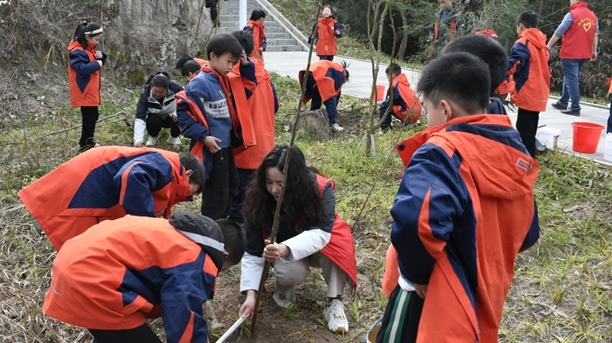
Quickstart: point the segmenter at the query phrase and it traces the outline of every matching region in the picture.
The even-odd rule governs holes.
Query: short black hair
[[[488,65],[490,74],[491,86],[489,95],[493,95],[496,90],[506,77],[508,65],[508,57],[506,51],[500,43],[490,37],[483,35],[466,35],[458,38],[447,44],[441,51],[441,55],[457,52],[465,52],[471,54],[480,58]]]
[[[181,70],[181,74],[186,77],[191,73],[195,73],[201,69],[200,65],[197,61],[193,60],[188,60],[190,61],[185,62]]]
[[[179,157],[182,165],[186,170],[190,170],[193,172],[189,177],[189,184],[195,184],[200,186],[199,190],[195,195],[201,193],[205,185],[206,181],[206,172],[203,163],[193,155],[184,153],[181,153]]]
[[[210,58],[210,54],[213,53],[218,57],[226,53],[230,53],[233,57],[238,58],[242,55],[243,49],[237,39],[232,35],[228,33],[223,33],[215,35],[211,38],[207,46],[207,52],[209,60]]]
[[[251,13],[250,20],[255,21],[261,18],[266,18],[266,12],[262,9],[254,9]]]
[[[228,253],[227,260],[231,265],[237,264],[243,257],[246,247],[246,235],[244,230],[237,222],[227,219],[220,219],[216,221],[220,227],[224,238],[224,250]]]
[[[392,69],[394,75],[396,76],[402,73],[402,69],[400,65],[396,64],[391,64],[393,65],[389,65],[385,70],[385,74],[389,75]]]
[[[232,33],[232,34],[239,42],[243,48],[244,51],[247,56],[250,56],[254,48],[254,43],[252,34],[250,32],[242,30],[238,30],[233,32]]]
[[[164,73],[157,73],[153,78],[151,82],[151,86],[154,87],[161,87],[165,89],[169,88],[170,81],[168,76]]]
[[[187,61],[194,60],[194,58],[188,55],[181,55],[177,60],[175,64],[175,68],[180,70],[181,69],[185,66],[184,65]]]
[[[529,10],[527,10],[520,13],[517,18],[517,27],[519,24],[523,24],[527,29],[532,28],[537,28],[538,24],[538,16],[536,12]]]
[[[489,102],[490,84],[490,78],[487,64],[479,58],[471,54],[464,52],[454,52],[445,54],[431,61],[423,70],[417,86],[417,91],[423,94],[423,97],[435,104],[441,100],[445,100],[454,102],[469,114],[474,114],[485,113]]]

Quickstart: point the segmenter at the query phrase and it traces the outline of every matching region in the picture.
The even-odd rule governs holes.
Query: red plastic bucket
[[[572,149],[576,152],[588,154],[593,154],[596,152],[599,142],[604,126],[595,123],[585,122],[572,122],[573,132],[573,140]]]
[[[385,99],[386,93],[385,95],[385,90],[386,86],[384,85],[376,85],[377,93],[377,101],[382,101]]]

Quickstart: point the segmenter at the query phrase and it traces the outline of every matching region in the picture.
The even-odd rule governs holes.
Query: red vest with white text
[[[573,18],[572,24],[562,37],[562,45],[560,53],[560,58],[565,59],[590,59],[593,51],[593,42],[597,27],[597,16],[588,7],[587,2],[580,2],[570,6],[570,12]]]

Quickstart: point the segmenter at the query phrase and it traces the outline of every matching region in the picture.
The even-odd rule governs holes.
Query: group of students
[[[320,268],[328,288],[324,314],[329,330],[345,334],[349,328],[342,299],[347,283],[355,292],[358,280],[352,229],[335,211],[334,183],[308,164],[300,148],[274,144],[274,115],[280,103],[257,51],[251,32],[241,31],[213,36],[207,46],[207,61],[182,56],[175,66],[190,82],[184,89],[176,88],[164,73],[153,76],[142,100],[150,110],[164,110],[164,100],[174,94],[176,106],[159,125],[176,123],[182,135],[191,139],[189,154],[131,147],[101,147],[84,152],[22,190],[19,195],[58,251],[53,267],[52,281],[43,308],[47,314],[61,321],[87,328],[98,342],[127,341],[160,342],[144,319],[162,316],[168,341],[202,341],[208,331],[201,304],[213,296],[215,278],[222,269],[241,263],[240,293],[247,295],[238,312],[243,318],[254,311],[259,282],[266,260],[274,266],[275,282],[273,297],[275,304],[286,309],[295,301],[296,286],[305,280],[313,267]],[[511,284],[516,256],[536,243],[541,233],[533,190],[539,167],[534,157],[538,113],[545,109],[550,85],[550,55],[535,12],[523,11],[516,20],[518,38],[509,56],[498,42],[486,35],[469,35],[452,40],[424,69],[416,87],[424,100],[419,100],[398,65],[386,68],[393,85],[381,107],[381,116],[387,112],[409,122],[415,122],[426,108],[428,128],[395,146],[405,166],[391,212],[393,220],[382,288],[389,299],[375,342],[497,341],[505,298]],[[306,82],[305,102],[312,98],[314,106],[325,103],[330,119],[348,76],[347,66],[324,58],[312,64],[308,76],[302,69],[299,79]],[[101,68],[104,56],[95,51],[95,36],[102,30],[90,24],[81,28],[87,43],[71,51],[71,67],[79,59],[88,59]],[[171,211],[172,206],[202,192],[201,214]],[[515,130],[500,99],[493,95],[506,92],[519,109]],[[285,190],[276,242],[270,243],[274,214],[283,186]],[[149,129],[148,120],[137,117],[139,127]],[[82,148],[95,143],[86,139]],[[133,139],[142,144],[142,134]]]

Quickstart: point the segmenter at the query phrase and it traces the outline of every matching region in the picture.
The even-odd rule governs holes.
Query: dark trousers
[[[160,343],[162,342],[148,325],[144,324],[136,328],[125,330],[100,330],[88,329],[88,330],[94,338],[94,343],[114,343],[118,342],[127,343]]]
[[[96,144],[93,138],[94,137],[95,127],[99,116],[98,107],[81,107],[82,123],[82,127],[81,136],[79,142],[79,147],[83,150],[93,147]]]
[[[421,298],[414,292],[403,291],[398,284],[392,292],[385,310],[379,331],[375,343],[411,343],[416,341],[419,324],[424,302],[424,299]]]
[[[249,187],[249,186],[255,175],[256,171],[255,169],[243,169],[237,168],[237,171],[239,179],[239,186],[238,191],[236,195],[231,202],[231,207],[229,212],[228,219],[232,220],[243,225],[244,219],[242,211],[245,193]]]
[[[159,115],[150,113],[147,115],[146,126],[147,131],[151,137],[158,137],[160,132],[162,128],[170,128],[172,138],[173,137],[178,137],[180,134],[180,129],[177,124],[172,118],[171,116],[167,116],[164,120]]]
[[[215,220],[227,218],[232,200],[236,195],[238,191],[239,183],[238,174],[236,169],[233,155],[230,148],[224,148],[213,154],[213,160],[212,169],[204,187],[202,194],[202,199],[201,214]]]
[[[333,61],[334,57],[334,55],[320,55],[322,56],[318,56],[320,60],[324,60]]]
[[[611,100],[610,107],[609,114],[610,112],[609,117],[607,123],[607,133],[612,133],[612,97]]]
[[[539,119],[539,112],[529,111],[519,108],[518,111],[516,126],[517,129],[520,134],[522,141],[530,155],[535,158],[536,144],[536,133],[538,125]]]

